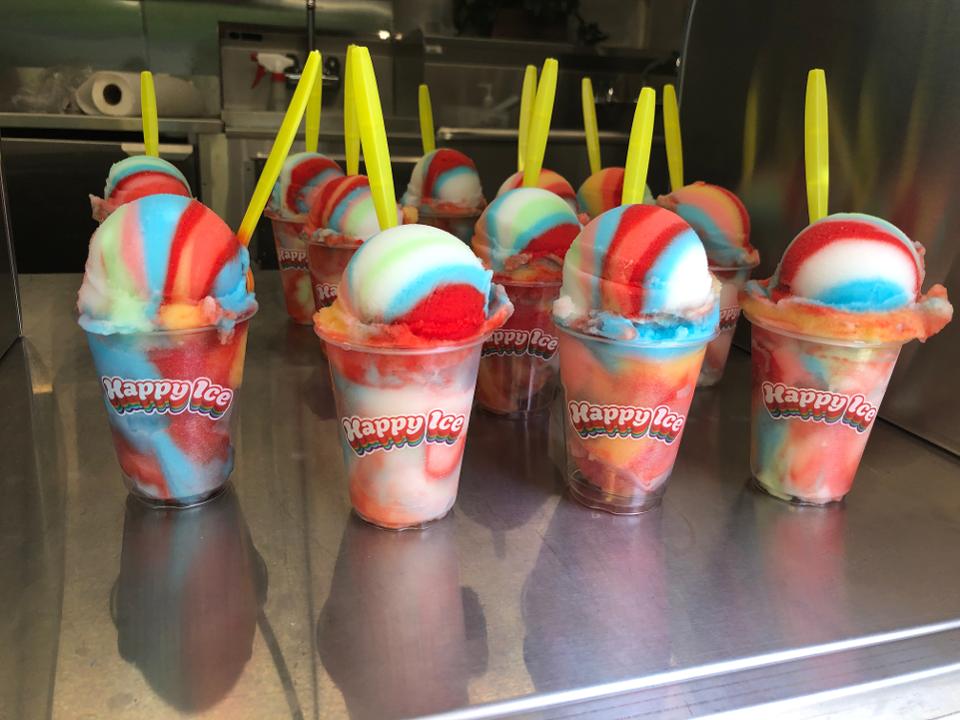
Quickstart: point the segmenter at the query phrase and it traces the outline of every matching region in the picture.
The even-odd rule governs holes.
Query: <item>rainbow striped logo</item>
[[[852,428],[858,433],[866,432],[877,415],[878,407],[867,401],[862,394],[849,395],[828,391],[809,388],[801,388],[766,381],[761,384],[762,399],[769,414],[773,419],[798,419],[802,421],[845,426]]]
[[[559,342],[557,337],[540,328],[529,330],[513,329],[505,328],[494,331],[490,337],[483,345],[482,356],[515,356],[530,355],[545,360],[549,360],[556,354]]]
[[[721,332],[735,328],[741,312],[739,305],[736,306],[721,308],[720,312],[719,329]]]
[[[587,401],[568,401],[568,417],[573,428],[582,439],[587,439],[600,437],[638,440],[646,437],[669,445],[679,437],[685,423],[686,416],[673,410],[665,405],[649,408],[621,405],[596,405]]]
[[[338,284],[322,282],[314,284],[314,295],[316,303],[318,309],[332,305],[338,295]]]
[[[107,404],[119,415],[135,413],[178,415],[185,412],[201,415],[217,420],[224,416],[231,406],[234,396],[234,390],[219,384],[206,377],[201,377],[191,380],[167,379],[131,379],[115,376],[101,376],[101,383]]]
[[[463,414],[449,413],[439,409],[435,409],[426,414],[399,415],[368,418],[353,416],[341,418],[341,426],[347,443],[359,458],[377,451],[388,452],[392,450],[418,446],[422,443],[452,446],[457,443],[465,429],[467,417]]]
[[[279,270],[308,270],[308,265],[307,254],[305,250],[301,250],[284,248],[278,248],[277,253]]]

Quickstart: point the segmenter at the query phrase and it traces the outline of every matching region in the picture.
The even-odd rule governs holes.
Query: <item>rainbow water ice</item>
[[[321,239],[332,245],[358,245],[381,231],[367,176],[357,175],[337,178],[325,185],[315,197],[305,227],[306,235],[312,239]],[[403,215],[398,209],[398,219],[402,219]]]
[[[252,315],[257,306],[253,292],[248,289],[249,254],[230,229],[216,214],[198,201],[186,197],[170,195],[151,195],[119,207],[94,233],[78,298],[79,322],[85,330],[102,334],[175,330],[213,326],[228,330],[238,319]]]
[[[91,195],[90,200],[94,219],[101,222],[115,210],[122,205],[148,195],[159,194],[169,194],[190,197],[192,193],[187,180],[180,170],[163,158],[142,155],[129,157],[112,165],[108,174],[102,198]]]
[[[553,171],[545,168],[540,171],[537,187],[551,192],[562,198],[574,212],[578,212],[577,198],[574,189],[564,177]],[[517,172],[508,177],[502,184],[497,192],[498,196],[510,190],[517,189],[523,186],[523,172]]]
[[[779,498],[819,504],[842,499],[849,491],[902,344],[916,338],[923,340],[941,330],[953,315],[944,287],[935,284],[925,296],[921,291],[924,275],[923,248],[890,223],[862,214],[834,214],[808,226],[791,242],[772,278],[747,283],[740,299],[752,327],[753,389],[752,393],[751,468],[759,485]]]
[[[418,526],[446,514],[455,500],[481,345],[486,336],[504,322],[512,309],[501,288],[491,284],[491,274],[455,236],[430,226],[406,225],[383,231],[360,246],[346,267],[335,303],[315,314],[315,330],[326,343],[341,428],[341,437],[352,505],[361,516],[377,524],[392,528]]]
[[[713,386],[722,378],[740,311],[738,296],[753,269],[759,262],[759,254],[750,242],[750,219],[747,209],[735,194],[724,188],[702,182],[696,182],[657,199],[658,204],[678,214],[693,227],[705,248],[711,269],[721,282],[721,332],[708,346],[699,382],[701,386]]]
[[[196,200],[172,195],[150,195],[120,207],[104,221],[92,238],[84,279],[78,295],[79,323],[85,329],[98,374],[117,455],[127,485],[134,494],[163,503],[190,504],[205,499],[222,487],[234,466],[230,424],[242,375],[248,318],[257,310],[256,300],[249,286],[249,258],[246,249],[220,218]]]
[[[581,185],[577,192],[577,200],[580,212],[586,214],[588,218],[592,219],[607,211],[619,206],[621,202],[623,187],[624,167],[608,167],[590,175]],[[654,200],[649,186],[645,186],[644,199],[644,204],[653,204]]]
[[[499,195],[484,212],[479,221],[472,243],[474,251],[486,267],[494,271],[497,278],[527,281],[559,281],[563,259],[571,243],[581,229],[577,217],[566,202],[553,193],[539,188],[520,188]]]
[[[298,218],[302,221],[303,217],[310,212],[314,195],[330,180],[344,176],[342,169],[336,162],[324,155],[313,152],[302,152],[289,155],[284,163],[267,205],[267,212],[287,219]]]
[[[480,212],[486,203],[477,169],[472,160],[461,152],[448,148],[440,148],[423,155],[415,165],[401,204],[418,208],[421,213],[428,212],[435,214],[471,214]]]
[[[478,223],[472,243],[474,251],[486,267],[494,272],[494,280],[502,282],[515,311],[503,328],[495,332],[484,345],[477,387],[478,402],[483,408],[502,414],[520,414],[548,408],[553,399],[557,386],[558,361],[556,354],[558,339],[552,316],[552,306],[558,295],[564,255],[581,228],[577,217],[566,202],[552,192],[538,188],[519,188],[499,195],[485,210]]]
[[[718,284],[710,275],[703,246],[690,226],[676,215],[653,205],[628,205],[608,211],[589,223],[571,246],[564,263],[562,290],[553,312],[560,330],[560,365],[567,406],[566,428],[569,484],[575,497],[585,504],[616,513],[636,513],[658,505],[673,466],[707,342],[715,335],[719,317]]]
[[[704,245],[711,267],[725,268],[754,267],[759,261],[758,253],[750,242],[750,218],[745,206],[735,194],[719,186],[697,181],[658,198],[656,203],[678,214],[694,229]]]

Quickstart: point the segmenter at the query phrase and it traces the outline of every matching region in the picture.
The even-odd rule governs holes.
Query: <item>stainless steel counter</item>
[[[447,718],[522,716],[685,717],[748,707],[758,717],[820,717],[854,707],[865,716],[932,717],[960,710],[960,573],[960,461],[881,421],[875,428],[854,490],[844,506],[826,509],[791,507],[747,488],[747,357],[736,353],[721,389],[698,392],[663,508],[641,517],[619,518],[587,510],[563,497],[555,421],[545,418],[525,425],[477,414],[471,424],[460,497],[452,515],[423,532],[391,533],[368,526],[350,515],[327,371],[312,330],[289,325],[282,312],[278,277],[262,272],[257,280],[262,309],[252,324],[241,404],[235,489],[199,509],[177,512],[149,511],[124,493],[86,343],[72,318],[78,276],[25,276],[22,283],[26,337],[0,361],[2,490],[0,505],[0,718],[133,718],[178,716],[246,718],[383,718],[441,713]]]
[[[76,114],[0,112],[0,128],[13,128],[55,130],[80,130],[122,132],[142,132],[141,117],[113,117]],[[159,118],[159,132],[181,135],[222,132],[223,124],[219,118]]]

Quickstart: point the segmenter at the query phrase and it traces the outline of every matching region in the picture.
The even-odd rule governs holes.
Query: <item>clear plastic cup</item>
[[[761,489],[778,498],[799,503],[820,505],[841,500],[850,490],[874,421],[902,345],[857,343],[795,335],[759,323],[754,317],[752,321],[751,469],[755,482]]]
[[[236,416],[237,393],[241,384],[247,335],[247,320],[240,321],[230,334],[213,327],[179,331],[103,335],[87,332],[87,338],[98,374],[117,456],[126,486],[133,494],[155,505],[191,506],[211,498],[222,490],[234,466],[233,428]]]
[[[486,338],[478,338],[465,343],[413,349],[400,349],[338,344],[326,341],[351,504],[359,516],[371,523],[389,529],[417,528],[446,515],[455,502],[482,344]]]
[[[418,212],[418,223],[425,225],[439,228],[452,234],[465,243],[469,244],[474,234],[474,229],[482,211],[471,211],[459,213],[439,213],[429,208],[421,207]]]
[[[635,344],[582,334],[560,326],[560,369],[564,393],[568,485],[574,498],[586,506],[616,514],[637,514],[659,505],[674,464],[706,347],[710,338],[689,342],[652,342],[648,344]]]
[[[718,336],[708,344],[697,386],[706,387],[715,385],[722,379],[740,312],[738,294],[748,280],[754,265],[742,267],[709,267],[710,271],[721,281],[720,306],[720,323]]]
[[[329,244],[325,239],[312,239],[307,244],[307,256],[316,310],[332,305],[337,296],[338,286],[344,270],[347,264],[360,245],[356,244]]]
[[[553,319],[552,306],[559,294],[560,283],[519,283],[502,282],[515,311],[503,327],[493,332],[483,346],[478,376],[476,397],[479,406],[491,412],[513,417],[522,417],[530,413],[548,409],[556,394],[559,379],[558,334]]]
[[[291,319],[298,324],[311,324],[313,314],[316,310],[312,285],[307,260],[307,245],[304,235],[304,224],[302,219],[288,219],[266,212],[267,217],[271,220],[287,312]]]

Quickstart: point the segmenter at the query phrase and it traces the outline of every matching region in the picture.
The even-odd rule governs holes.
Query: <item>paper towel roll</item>
[[[76,101],[81,110],[87,114],[119,117],[140,116],[140,77],[138,73],[100,71],[92,74],[76,91]],[[156,74],[154,80],[159,117],[187,117],[200,115],[203,100],[191,82],[165,74]]]

